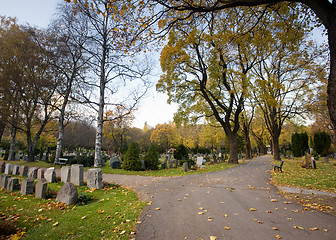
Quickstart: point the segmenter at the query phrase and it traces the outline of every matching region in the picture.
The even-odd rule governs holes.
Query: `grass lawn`
[[[301,159],[297,158],[293,160],[288,159],[284,159],[283,169],[282,167],[283,173],[277,171],[275,172],[272,171],[272,181],[278,185],[300,187],[309,189],[313,189],[325,191],[336,192],[336,161],[332,161],[329,163],[325,163],[321,161],[316,161],[317,169],[309,169],[301,167]],[[279,162],[274,163],[278,165]]]
[[[156,177],[160,176],[167,177],[182,176],[194,174],[199,174],[217,171],[224,170],[231,167],[236,166],[233,164],[228,164],[227,162],[210,165],[209,163],[205,163],[205,168],[192,170],[185,172],[183,171],[182,167],[167,169],[151,171],[128,171],[121,169],[112,169],[109,165],[109,161],[107,161],[105,167],[101,167],[103,173],[112,174],[131,175],[148,176],[152,176]],[[51,163],[48,163],[40,161],[31,162],[17,161],[5,161],[8,163],[15,165],[22,165],[38,167],[42,167],[46,168],[55,166]],[[245,163],[245,160],[239,160],[239,163]],[[62,167],[56,164],[56,168],[60,168]],[[87,170],[91,167],[85,167],[84,170]]]
[[[36,199],[32,196],[26,196],[22,195],[18,192],[10,193],[3,189],[0,189],[0,228],[5,222],[3,221],[14,223],[21,231],[25,232],[22,239],[130,239],[137,223],[139,217],[146,203],[137,200],[135,193],[120,187],[111,185],[108,185],[103,189],[91,191],[86,186],[78,187],[79,194],[86,194],[82,199],[94,198],[86,204],[78,204],[74,206],[68,206],[55,202],[55,199],[41,200],[43,199]],[[55,191],[60,189],[61,183],[54,184],[48,184],[48,188]]]

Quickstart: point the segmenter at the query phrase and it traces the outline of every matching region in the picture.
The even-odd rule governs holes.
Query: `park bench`
[[[54,163],[55,165],[58,164],[63,165],[67,164],[68,160],[67,158],[59,158],[57,162],[56,160]]]
[[[274,170],[275,171],[276,170],[280,170],[282,173],[282,167],[284,162],[282,160],[280,164],[281,165],[274,165],[273,171]]]

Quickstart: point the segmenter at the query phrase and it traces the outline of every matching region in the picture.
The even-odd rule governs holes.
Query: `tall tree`
[[[73,6],[75,15],[80,15],[86,17],[88,22],[88,30],[89,46],[85,49],[90,56],[90,69],[98,83],[90,83],[99,89],[98,103],[90,99],[86,99],[97,112],[97,124],[94,167],[98,167],[102,166],[101,152],[103,135],[103,122],[109,120],[104,118],[104,111],[106,107],[110,108],[121,106],[128,110],[129,115],[135,108],[138,102],[147,90],[147,85],[142,82],[138,86],[130,85],[129,81],[136,79],[140,79],[146,75],[149,68],[144,60],[141,65],[135,63],[132,57],[139,49],[139,45],[134,36],[137,22],[136,12],[134,6],[127,1],[92,0],[90,1],[83,1],[79,2]],[[122,99],[121,95],[116,93],[121,92],[119,88],[127,84],[127,88],[124,88],[123,93],[128,99]],[[112,96],[109,100],[107,96]],[[110,94],[106,94],[108,90]],[[110,99],[114,96],[114,100]],[[126,90],[129,90],[128,95]]]
[[[165,151],[168,152],[169,148],[176,146],[181,143],[181,139],[174,123],[169,123],[171,124],[158,124],[153,132],[151,133],[150,140],[153,144],[155,144],[159,147],[161,152]]]

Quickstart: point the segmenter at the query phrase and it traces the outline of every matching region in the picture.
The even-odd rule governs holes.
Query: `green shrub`
[[[188,160],[189,156],[188,158],[188,149],[182,144],[178,146],[174,152],[174,158],[178,160]]]
[[[145,168],[151,170],[158,170],[159,158],[159,153],[157,147],[155,145],[151,145],[146,154],[144,159],[145,163]]]
[[[90,167],[94,165],[94,156],[92,155],[84,156],[83,154],[82,156],[78,154],[77,153],[76,157],[69,159],[69,163],[70,165],[75,164],[83,164],[84,167]]]
[[[303,156],[305,151],[307,150],[309,146],[308,145],[308,137],[307,133],[303,133],[299,134],[300,133],[294,133],[296,134],[292,134],[292,138],[291,140],[292,146],[292,150],[294,157],[299,157]]]
[[[131,143],[124,157],[124,161],[122,167],[125,170],[135,171],[139,171],[141,168],[140,153],[140,149],[137,143],[133,142],[134,143]]]
[[[326,156],[331,145],[331,139],[330,135],[325,132],[319,132],[314,134],[314,150],[319,154],[322,156]]]

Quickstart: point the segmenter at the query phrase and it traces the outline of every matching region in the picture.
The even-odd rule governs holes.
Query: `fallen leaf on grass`
[[[80,218],[83,219],[84,219],[88,216],[84,216],[82,217]]]
[[[99,215],[100,214],[104,213],[105,210],[98,210]]]
[[[55,226],[56,226],[60,223],[56,222],[52,225]]]

